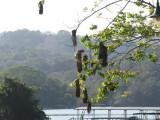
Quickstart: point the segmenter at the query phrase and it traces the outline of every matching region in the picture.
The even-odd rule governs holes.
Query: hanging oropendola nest
[[[39,14],[43,14],[43,7],[44,1],[40,1],[38,5],[39,9]]]
[[[76,90],[76,97],[80,97],[80,88],[79,79],[77,79],[75,80]]]
[[[94,64],[96,63],[92,62],[91,63],[91,67],[94,67]]]
[[[104,46],[103,42],[100,42],[99,45],[99,52],[98,59],[102,61],[100,63],[102,67],[106,67],[108,65],[107,60],[108,56],[107,51],[107,47]]]
[[[96,69],[95,67],[93,70],[93,74],[95,75],[97,70]]]
[[[102,88],[103,92],[106,92],[104,93],[109,92],[107,90],[107,86],[105,86]]]
[[[84,55],[83,58],[83,62],[86,62],[88,60],[88,56],[86,55]]]
[[[78,50],[76,53],[76,60],[77,72],[80,73],[81,73],[82,69],[82,52],[84,52],[84,50]]]
[[[79,74],[79,76],[80,80],[81,80],[85,81],[86,79],[86,75],[84,74]]]
[[[85,87],[82,92],[82,99],[84,104],[87,103],[88,99],[87,89]]]
[[[87,113],[90,114],[91,110],[91,103],[88,99],[87,106]]]
[[[82,77],[83,82],[84,81],[86,81],[86,76],[84,74]]]
[[[74,49],[76,47],[77,47],[76,32],[76,30],[72,30],[72,41]]]
[[[82,53],[83,52],[85,51],[83,49],[79,49],[81,50],[77,50]]]

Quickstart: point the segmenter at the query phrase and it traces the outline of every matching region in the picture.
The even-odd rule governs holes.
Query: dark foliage
[[[45,114],[39,107],[39,102],[35,97],[35,95],[38,89],[35,87],[30,87],[20,81],[16,79],[4,77],[4,81],[1,85],[0,90],[0,112],[1,110],[0,118],[3,120],[47,120],[47,118]]]

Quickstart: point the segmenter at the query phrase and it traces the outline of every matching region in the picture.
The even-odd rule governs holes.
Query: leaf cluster
[[[145,11],[142,10],[135,13],[127,12],[120,11],[118,14],[108,26],[102,30],[98,31],[98,33],[97,34],[87,35],[83,36],[80,41],[89,51],[88,60],[84,63],[83,64],[83,71],[81,74],[85,75],[87,77],[96,75],[99,76],[104,79],[104,81],[101,88],[98,88],[98,93],[96,99],[92,98],[92,102],[98,103],[107,98],[107,95],[112,92],[115,92],[118,88],[122,86],[120,81],[122,81],[126,84],[128,84],[130,80],[130,78],[135,77],[138,72],[133,69],[135,65],[139,64],[142,61],[147,59],[151,61],[155,62],[159,59],[158,58],[155,52],[151,53],[147,53],[147,49],[152,47],[153,46],[158,46],[159,44],[159,40],[158,36],[160,35],[159,29],[151,20],[150,23],[147,19],[147,15],[143,12]],[[107,58],[108,63],[107,67],[102,67],[101,64],[101,59],[98,59],[98,57],[100,49],[99,43],[100,43],[102,42],[107,49],[108,60]],[[153,13],[153,7],[152,7],[144,2],[138,1],[134,3],[139,7],[150,10],[149,11],[149,15]],[[96,30],[98,25],[92,25],[89,30]],[[131,93],[126,91],[123,96],[124,97]],[[81,84],[81,85],[85,84],[85,80]],[[129,67],[124,67],[124,63],[127,66]]]
[[[35,97],[35,95],[38,89],[37,87],[30,87],[23,83],[21,81],[14,78],[9,78],[5,77],[4,80],[4,81],[0,86],[0,107],[1,105],[0,112],[1,110],[0,118],[4,120],[11,120],[9,119],[16,120],[20,119],[27,120],[37,120],[35,119],[43,120],[47,120],[47,118],[45,114],[39,107],[39,102]]]

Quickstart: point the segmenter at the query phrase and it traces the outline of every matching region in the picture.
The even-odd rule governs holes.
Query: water
[[[44,111],[51,119],[52,120],[70,120],[68,119],[75,117],[73,118],[77,118],[77,111],[73,109],[53,109],[49,110],[44,110]],[[95,113],[96,116],[94,117],[108,117],[108,111],[106,110],[96,110]],[[110,113],[112,113],[112,117],[124,117],[124,111],[120,110],[115,110]],[[95,116],[93,116],[93,112],[92,110],[90,114],[86,114],[88,113],[85,111],[79,111],[80,116],[83,112],[84,114],[84,118],[91,118]],[[127,117],[136,116],[134,115],[133,114],[133,113],[137,113],[140,111],[136,110],[128,110],[127,113]],[[147,118],[142,118],[145,120],[155,120],[155,117],[154,116],[150,116],[146,119]],[[139,116],[141,115],[137,116],[139,118],[142,116]],[[152,111],[147,111],[150,112],[154,112]]]
[[[48,115],[54,115],[52,114],[57,115],[58,114],[61,116],[52,116],[48,117],[52,119],[50,120],[67,120],[73,117],[77,117],[75,116],[63,116],[64,114],[68,115],[66,114],[75,114],[76,116],[77,112],[77,111],[73,109],[54,109],[50,110],[44,110],[44,112]]]
[[[44,110],[47,115],[56,115],[54,116],[50,116],[51,120],[70,120],[68,119],[75,117],[73,118],[77,118],[77,111],[73,109],[54,109],[50,110]],[[94,117],[107,117],[108,115],[108,111],[106,110],[96,110],[95,112],[96,116]],[[124,115],[123,116],[123,111],[119,111],[117,110],[116,112],[116,110],[112,112],[112,117],[123,117]],[[90,114],[86,114],[88,113],[85,111],[79,111],[79,114],[83,114],[84,112],[84,118],[91,118],[95,116],[93,116],[93,112],[92,110]],[[127,116],[133,116],[133,112],[129,112],[128,110],[128,114],[131,114],[129,115]],[[70,116],[67,116],[68,113]],[[73,115],[74,113],[74,117]],[[60,116],[57,116],[58,115]]]

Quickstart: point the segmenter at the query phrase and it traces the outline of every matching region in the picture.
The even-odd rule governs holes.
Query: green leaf
[[[83,8],[83,12],[86,12],[88,9],[88,7],[84,7],[86,8]]]
[[[98,71],[98,75],[99,75],[103,78],[105,78],[105,76],[102,72]]]
[[[97,25],[92,25],[90,28],[90,30],[92,30],[97,29]]]
[[[154,53],[153,54],[147,53],[148,57],[148,60],[154,62],[156,62],[158,59],[157,55]]]

